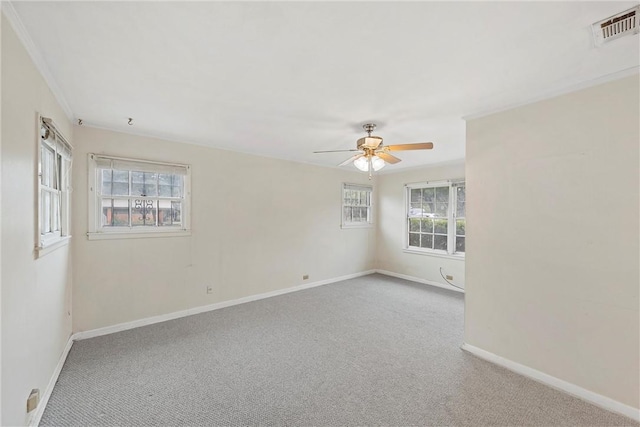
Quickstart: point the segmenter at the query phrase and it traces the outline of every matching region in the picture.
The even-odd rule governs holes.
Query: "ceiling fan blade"
[[[423,143],[405,144],[389,145],[382,148],[386,151],[398,151],[410,150],[433,149],[433,142],[425,142]]]
[[[362,150],[354,149],[349,149],[347,150],[337,150],[319,151],[315,151],[312,153],[326,153],[343,152],[353,152],[360,151]]]
[[[340,164],[337,166],[343,166],[348,164],[354,161],[359,158],[364,156],[364,154],[358,154],[351,157]]]
[[[402,160],[394,156],[384,152],[376,152],[376,155],[388,163],[393,164],[397,163],[401,161]]]

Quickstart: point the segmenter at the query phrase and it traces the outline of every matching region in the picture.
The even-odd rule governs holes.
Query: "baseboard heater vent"
[[[592,26],[594,37],[595,45],[600,46],[606,43],[624,36],[638,34],[640,30],[640,6],[634,7],[595,23]]]

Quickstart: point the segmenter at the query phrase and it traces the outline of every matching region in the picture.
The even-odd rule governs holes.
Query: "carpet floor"
[[[477,358],[459,349],[463,339],[463,294],[376,274],[82,341],[74,343],[43,416],[40,426],[207,426],[218,425],[331,426],[381,425],[390,426],[428,425],[457,426],[638,426],[634,421],[599,408]]]

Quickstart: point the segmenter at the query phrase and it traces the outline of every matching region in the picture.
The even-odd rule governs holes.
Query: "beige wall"
[[[375,229],[340,229],[342,182],[369,183],[366,174],[272,159],[84,127],[76,127],[74,134],[74,235],[74,331],[78,332],[247,296],[374,269]],[[87,240],[87,156],[89,152],[192,164],[192,236],[147,239]],[[213,294],[206,294],[207,285],[213,286]],[[310,274],[309,281],[302,281],[302,274]]]
[[[72,128],[43,79],[35,67],[6,18],[2,14],[2,144],[1,149],[2,183],[2,231],[1,242],[3,249],[1,256],[2,272],[2,339],[1,385],[2,389],[2,425],[21,425],[25,422],[27,397],[34,387],[44,392],[71,332],[71,303],[70,246],[64,246],[36,260],[34,250],[37,230],[36,189],[38,129],[37,113],[53,118],[67,138],[71,138]]]
[[[634,407],[639,407],[639,189],[639,88],[638,75],[470,121],[467,125],[467,261],[465,342]]]
[[[441,257],[433,255],[416,254],[403,251],[405,240],[405,223],[406,219],[405,198],[405,184],[430,181],[440,181],[460,178],[464,178],[464,162],[456,163],[383,174],[378,177],[376,190],[377,194],[377,209],[379,221],[377,223],[377,239],[376,264],[379,269],[420,279],[449,287],[440,274],[440,267],[445,275],[452,275],[454,285],[464,288],[465,265],[464,260]]]

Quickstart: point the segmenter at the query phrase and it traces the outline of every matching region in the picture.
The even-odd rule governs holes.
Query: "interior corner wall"
[[[639,79],[635,76],[629,77],[543,101],[469,121],[467,125],[466,169],[467,187],[467,277],[465,303],[465,342],[482,349],[635,408],[639,408],[639,373],[639,142],[640,138]]]
[[[53,119],[67,138],[71,139],[72,127],[43,78],[37,70],[6,17],[2,15],[1,63],[2,73],[1,185],[2,203],[1,236],[2,251],[1,328],[2,355],[1,366],[2,414],[1,425],[14,426],[26,424],[26,401],[32,389],[38,388],[42,394],[46,389],[71,333],[71,301],[70,246],[64,246],[36,260],[34,251],[37,229],[37,151],[39,138],[38,113]]]
[[[376,261],[377,269],[449,287],[440,272],[440,267],[445,274],[453,276],[452,284],[464,288],[465,280],[465,260],[407,252],[403,251],[405,244],[406,211],[405,202],[405,184],[430,181],[429,182],[464,178],[465,170],[463,161],[460,162],[433,166],[397,172],[382,174],[378,176],[376,189],[377,213],[377,242]]]
[[[342,182],[370,184],[366,175],[360,172],[321,167],[182,143],[137,136],[76,125],[74,133],[74,166],[73,175],[74,255],[74,332],[84,331],[348,275],[373,269],[375,257],[375,228],[341,229]],[[86,236],[88,219],[87,153],[99,153],[131,158],[191,164],[192,197],[191,236],[137,239],[88,240]],[[213,288],[213,294],[206,294],[207,285]]]

